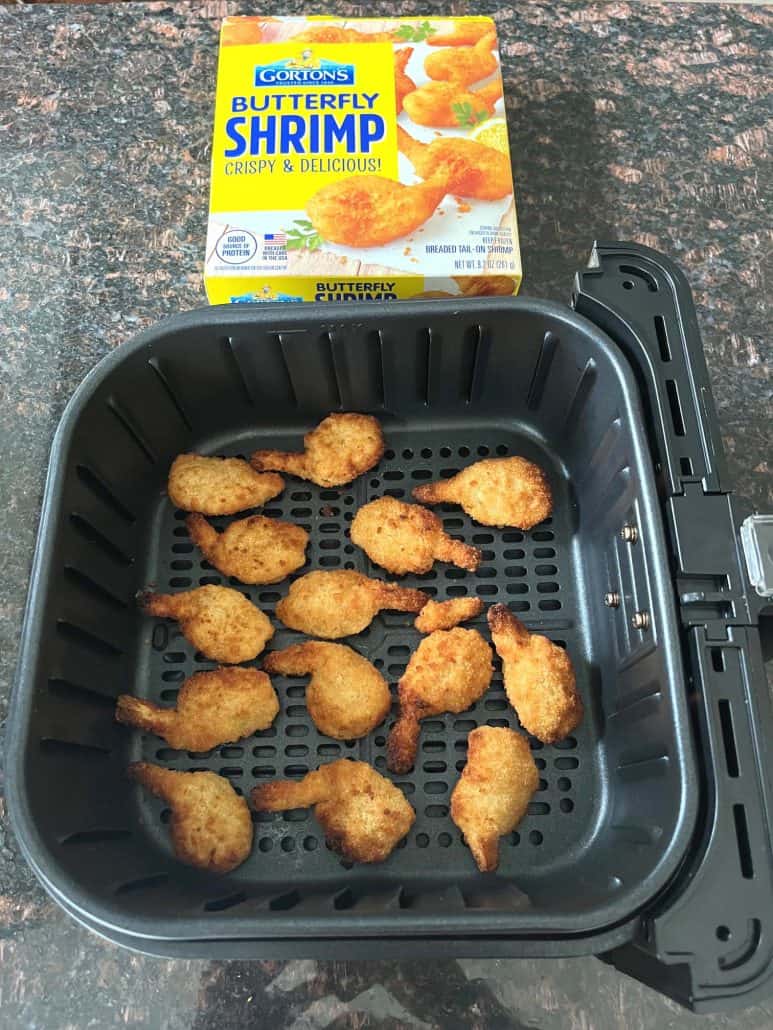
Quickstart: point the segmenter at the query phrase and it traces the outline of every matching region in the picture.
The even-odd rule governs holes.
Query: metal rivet
[[[618,608],[620,604],[620,596],[618,592],[614,591],[609,591],[604,596],[604,604],[610,608]]]
[[[649,612],[645,610],[641,611],[638,611],[633,614],[631,620],[631,624],[634,629],[641,630],[645,630],[649,627],[650,619]]]
[[[634,543],[638,540],[638,530],[636,526],[629,524],[622,526],[620,534],[621,537],[625,542]]]

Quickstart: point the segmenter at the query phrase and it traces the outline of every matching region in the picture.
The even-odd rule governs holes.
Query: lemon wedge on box
[[[472,132],[471,137],[481,144],[488,146],[505,154],[509,153],[507,125],[505,118],[493,118],[487,120]]]

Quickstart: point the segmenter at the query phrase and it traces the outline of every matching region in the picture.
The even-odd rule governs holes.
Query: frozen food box
[[[517,224],[495,23],[487,17],[369,19],[228,17],[222,24],[217,82],[205,278],[210,303],[319,300],[347,301],[517,293],[521,278]]]

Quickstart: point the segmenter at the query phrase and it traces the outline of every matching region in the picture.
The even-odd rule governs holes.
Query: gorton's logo
[[[321,58],[315,58],[311,49],[307,47],[299,57],[286,58],[267,65],[259,65],[255,67],[254,78],[254,87],[281,85],[304,86],[314,87],[328,85],[354,85],[355,77],[355,66]]]

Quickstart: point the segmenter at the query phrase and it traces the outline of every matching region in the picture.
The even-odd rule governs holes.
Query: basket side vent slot
[[[65,577],[77,585],[94,599],[102,602],[117,610],[124,610],[128,609],[128,604],[87,574],[72,566],[66,565],[64,569]]]
[[[363,335],[337,330],[329,332],[332,362],[340,408],[349,411],[370,411],[384,408],[384,377],[382,357],[382,334],[380,329],[369,330]]]
[[[433,341],[433,330],[428,327],[417,334],[417,354],[418,358],[417,371],[418,376],[417,387],[418,396],[424,405],[429,405],[431,394],[431,372]]]
[[[480,324],[476,324],[468,329],[468,336],[472,354],[466,400],[468,404],[474,403],[481,398],[491,344],[491,334],[489,329]]]
[[[66,741],[48,737],[40,739],[40,749],[43,754],[74,756],[80,759],[87,757],[103,759],[111,753],[110,748],[87,744],[83,744],[73,741]]]
[[[95,635],[79,626],[61,618],[57,623],[57,631],[63,636],[94,654],[112,658],[120,657],[124,652],[113,643]]]
[[[234,338],[228,337],[222,341],[222,351],[225,365],[229,370],[236,385],[239,396],[250,407],[255,407],[255,401],[238,358]]]
[[[283,893],[271,899],[269,903],[269,909],[273,911],[287,911],[297,906],[301,900],[299,892],[295,890]]]
[[[136,516],[117,495],[114,489],[106,481],[103,477],[88,466],[79,463],[76,467],[76,474],[81,482],[115,514],[128,524],[136,523]]]
[[[369,353],[375,354],[375,359],[372,363],[374,380],[375,380],[374,387],[377,395],[380,399],[380,407],[386,408],[386,399],[383,360],[383,335],[380,329],[369,335],[368,340]]]
[[[72,512],[69,517],[71,525],[85,539],[94,544],[112,561],[120,566],[127,567],[133,565],[133,558],[126,553],[85,518],[77,512]]]
[[[111,397],[107,402],[108,409],[145,457],[152,464],[156,464],[158,459],[149,443],[140,428],[132,417],[115,397]]]
[[[119,885],[115,890],[115,894],[119,896],[144,890],[165,886],[169,880],[169,875],[166,873],[160,873],[131,880]]]
[[[191,432],[192,426],[181,400],[177,395],[169,379],[160,362],[155,356],[148,360],[148,365],[154,373],[175,411],[186,428]]]
[[[336,893],[333,897],[333,908],[336,910],[347,910],[353,908],[357,902],[357,897],[351,889],[347,887]]]
[[[243,903],[247,900],[247,895],[240,891],[218,898],[208,900],[203,907],[205,911],[213,911],[218,912],[233,908]]]
[[[595,362],[591,357],[586,363],[578,381],[575,392],[568,409],[565,422],[564,431],[567,436],[574,431],[580,419],[581,415],[589,400],[596,382],[597,375]]]
[[[109,694],[102,693],[61,678],[49,678],[48,683],[48,689],[53,695],[69,699],[75,699],[98,706],[113,709],[117,698]]]
[[[459,374],[458,383],[459,397],[468,405],[472,398],[474,377],[478,350],[479,350],[482,330],[480,325],[475,324],[465,328],[462,338],[462,344],[459,355]]]
[[[321,336],[305,331],[282,331],[277,334],[289,386],[295,405],[304,410],[324,413],[341,408],[341,395],[340,386],[335,370],[333,354],[333,335],[325,331]]]
[[[416,329],[414,333],[380,332],[382,376],[384,399],[384,407],[390,411],[404,408],[427,407],[430,395],[430,355],[432,330],[427,326]]]
[[[559,339],[551,332],[547,332],[544,336],[540,349],[527,398],[527,406],[531,411],[539,408],[544,392],[552,363],[559,344]]]
[[[326,359],[325,364],[330,372],[330,391],[335,399],[334,408],[343,410],[344,406],[343,399],[345,392],[345,383],[336,356],[336,338],[334,332],[330,330],[323,334],[320,345],[324,347]]]
[[[104,842],[121,841],[128,839],[131,835],[131,831],[124,828],[94,828],[94,829],[79,831],[69,834],[59,842],[63,845],[68,845],[91,844]]]

